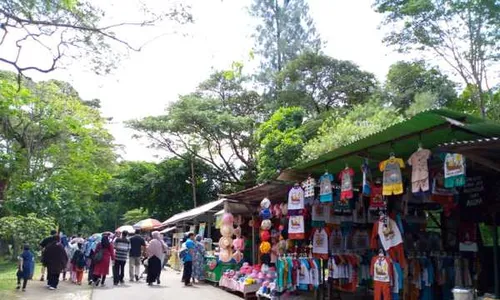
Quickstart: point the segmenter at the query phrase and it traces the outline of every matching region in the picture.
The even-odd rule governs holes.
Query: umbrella
[[[155,219],[146,219],[141,221],[140,221],[134,225],[133,226],[134,229],[139,230],[150,230],[162,227],[162,223],[159,221]]]
[[[113,233],[109,231],[105,231],[107,232],[103,232],[102,235],[106,235],[109,236],[113,235]]]
[[[121,233],[125,231],[127,231],[129,233],[133,233],[135,232],[135,228],[134,230],[133,226],[129,225],[124,225],[122,226],[121,226],[114,231],[117,232],[121,232]]]

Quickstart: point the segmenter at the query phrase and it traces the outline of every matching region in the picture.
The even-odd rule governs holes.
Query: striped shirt
[[[118,261],[127,261],[129,252],[131,247],[130,244],[129,240],[125,238],[119,238],[115,240],[114,245],[116,257],[117,262]]]

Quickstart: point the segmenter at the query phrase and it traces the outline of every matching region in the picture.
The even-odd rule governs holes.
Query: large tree
[[[362,70],[355,64],[349,61],[338,60],[328,56],[310,52],[306,52],[288,63],[284,69],[278,75],[278,81],[283,85],[283,90],[279,92],[278,103],[281,106],[300,106],[305,108],[311,114],[319,114],[333,108],[347,108],[365,101],[372,95],[376,88],[377,84],[374,74]]]
[[[124,49],[138,51],[155,37],[142,40],[128,38],[127,34],[131,27],[142,28],[155,25],[164,20],[170,20],[181,23],[190,22],[192,18],[185,6],[169,1],[160,8],[156,7],[153,13],[142,1],[130,2],[125,5],[132,5],[138,13],[136,18],[115,15],[112,19],[107,16],[106,10],[95,1],[85,0],[1,0],[0,5],[0,63],[10,67],[21,75],[29,71],[35,71],[47,73],[57,68],[67,57],[66,64],[75,59],[83,60],[94,70],[99,73],[109,72],[117,61],[117,52],[111,47],[115,45],[121,45]],[[43,59],[32,60],[33,56]]]
[[[249,11],[252,16],[259,20],[256,30],[256,53],[261,57],[261,73],[258,78],[272,91],[276,88],[274,77],[276,73],[282,71],[286,64],[298,56],[305,51],[311,51],[318,52],[321,48],[321,41],[315,28],[314,23],[309,14],[309,7],[305,0],[253,0],[252,4]]]
[[[80,229],[96,222],[94,210],[95,196],[103,190],[110,176],[115,160],[113,140],[105,128],[106,121],[97,110],[84,104],[72,91],[67,84],[54,81],[36,83],[28,80],[24,81],[20,90],[14,74],[5,74],[0,77],[0,153],[3,159],[1,178],[8,192],[4,194],[6,213],[23,214],[34,213],[43,217],[54,217],[58,223],[66,229]]]
[[[475,87],[473,95],[474,102],[478,106],[482,116],[486,117],[487,109],[486,104],[482,96],[485,92],[492,97],[491,89],[493,85],[489,76],[498,66],[500,43],[500,2],[493,0],[464,1],[459,0],[376,0],[374,5],[377,12],[384,14],[385,18],[384,25],[392,29],[386,37],[385,42],[389,45],[396,46],[401,51],[417,51],[421,53],[431,53],[448,64],[463,81],[464,85]]]
[[[180,158],[189,160],[194,157],[208,164],[218,172],[220,181],[224,184],[235,184],[241,186],[250,186],[255,183],[256,171],[256,165],[255,158],[256,146],[253,135],[263,114],[263,109],[260,96],[255,91],[249,91],[244,88],[247,79],[240,76],[227,76],[227,72],[216,72],[206,81],[200,84],[198,90],[194,93],[182,96],[175,102],[168,107],[164,115],[147,117],[143,119],[128,122],[129,126],[136,130],[151,141],[153,146],[163,149]]]
[[[455,87],[455,83],[453,82],[437,68],[427,66],[424,61],[406,62],[408,61],[400,61],[390,66],[386,79],[385,87],[390,97],[390,101],[393,106],[404,112],[411,106],[418,94],[423,93],[433,94],[436,99],[435,105],[440,106],[445,106],[452,103],[457,97]]]

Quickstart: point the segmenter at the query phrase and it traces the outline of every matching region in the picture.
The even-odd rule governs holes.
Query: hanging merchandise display
[[[362,194],[366,196],[370,196],[371,192],[371,172],[369,164],[367,159],[366,158],[361,166],[362,176],[363,174],[362,181]]]
[[[386,203],[384,200],[383,193],[382,195],[383,189],[382,182],[380,178],[379,178],[371,185],[371,189],[370,200],[369,209],[373,211],[377,210],[386,209],[387,207]]]
[[[291,210],[300,210],[304,209],[304,191],[300,185],[299,184],[295,184],[289,192],[288,199],[288,206],[289,214]]]
[[[233,241],[232,237],[234,232],[234,226],[233,228],[234,219],[233,215],[229,213],[225,213],[222,218],[222,223],[220,231],[222,236],[219,241],[219,260],[226,263],[231,261],[233,257],[233,250],[232,252]]]
[[[420,148],[410,156],[408,160],[408,164],[412,167],[412,176],[411,174],[412,191],[413,193],[426,192],[430,190],[429,174],[428,165],[428,161],[431,157],[431,151],[427,149]]]
[[[465,185],[465,177],[466,167],[465,158],[461,154],[453,153],[445,153],[444,156],[444,186],[447,188],[460,187]]]
[[[305,204],[312,204],[315,196],[315,191],[316,181],[310,174],[309,176],[306,180],[302,182],[302,187],[304,191],[304,196]]]
[[[393,260],[401,264],[403,268],[406,266],[406,260],[404,255],[403,242],[402,236],[399,228],[396,222],[387,215],[384,214],[380,216],[378,221],[374,223],[372,231],[371,240],[370,244],[372,249],[378,249],[378,240],[383,248],[389,255]],[[379,237],[377,242],[377,236]]]
[[[298,216],[290,216],[289,218],[288,231],[288,238],[292,240],[301,240],[305,238],[305,233],[304,216],[300,215],[296,215]]]
[[[469,252],[478,252],[477,237],[477,224],[472,222],[461,222],[459,226],[459,247],[460,251]]]
[[[393,281],[394,277],[392,261],[390,258],[385,256],[382,253],[378,255],[373,257],[371,262],[371,266],[370,273],[373,278],[374,284],[374,300],[388,300],[392,299],[391,284]]]
[[[328,259],[329,255],[329,243],[328,236],[329,238],[329,233],[328,229],[324,228],[318,228],[313,231],[312,238],[312,251],[313,255],[315,258],[324,259]]]
[[[318,200],[315,200],[312,206],[311,216],[312,218],[312,226],[315,227],[323,227],[326,223],[328,209],[327,208],[328,203],[322,203]]]
[[[380,162],[379,167],[380,171],[383,172],[383,196],[398,195],[403,194],[403,185],[402,178],[401,169],[405,167],[404,161],[400,158],[397,158],[391,155],[391,157],[384,161]]]
[[[319,181],[320,183],[320,201],[323,202],[331,202],[333,201],[332,188],[332,182],[334,179],[333,175],[332,175],[327,172],[325,172],[325,174],[321,176]]]
[[[353,169],[346,166],[347,167],[338,174],[338,179],[340,180],[341,184],[341,189],[340,198],[341,200],[345,199],[349,199],[353,198],[353,181],[354,171]]]

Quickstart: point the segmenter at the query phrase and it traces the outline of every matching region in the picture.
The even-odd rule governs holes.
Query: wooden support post
[[[500,284],[499,257],[498,235],[498,233],[496,221],[497,213],[493,213],[493,237],[494,267],[494,292],[496,299],[500,299]]]

